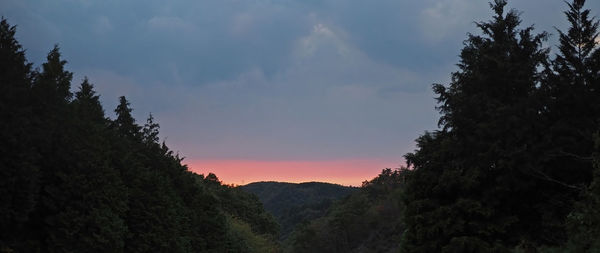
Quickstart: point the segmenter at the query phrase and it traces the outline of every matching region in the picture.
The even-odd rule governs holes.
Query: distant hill
[[[297,253],[330,252],[398,252],[405,226],[403,218],[405,207],[402,200],[405,182],[409,172],[408,170],[398,170],[384,169],[379,176],[366,183],[357,191],[330,206],[325,215],[313,220],[299,224],[284,242],[284,252]]]
[[[281,238],[284,239],[289,235],[298,224],[316,219],[325,215],[328,209],[334,201],[341,199],[358,190],[358,188],[326,183],[317,182],[297,183],[269,182],[258,182],[240,186],[241,189],[251,193],[256,194],[266,210],[273,214],[281,226]]]

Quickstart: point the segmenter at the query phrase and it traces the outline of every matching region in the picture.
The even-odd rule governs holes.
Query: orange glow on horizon
[[[273,181],[297,183],[315,181],[333,183],[348,186],[360,186],[363,181],[372,179],[378,175],[383,168],[395,168],[399,165],[380,159],[333,160],[319,161],[267,161],[245,160],[199,160],[190,159],[185,162],[188,166],[190,170],[196,173],[206,175],[211,172],[215,174],[223,183],[227,184],[242,185],[254,182],[265,181]]]

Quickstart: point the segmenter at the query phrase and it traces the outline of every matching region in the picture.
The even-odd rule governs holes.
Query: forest
[[[159,140],[159,125],[150,114],[144,123],[139,123],[132,117],[132,107],[124,96],[111,114],[106,113],[90,79],[84,79],[73,88],[73,73],[68,71],[58,45],[53,48],[39,69],[27,60],[25,50],[16,39],[17,28],[2,17],[0,27],[0,252],[416,252],[600,252],[600,89],[600,70],[599,21],[581,0],[568,1],[564,13],[570,27],[553,35],[522,24],[519,11],[506,8],[506,0],[495,0],[491,4],[491,20],[475,23],[477,30],[467,35],[449,84],[433,84],[439,116],[438,129],[425,132],[416,139],[416,150],[405,155],[406,167],[384,170],[358,189],[312,184],[297,186],[268,184],[240,187],[224,184],[213,174],[203,175],[190,172],[180,156]],[[549,36],[557,36],[558,45],[548,45]]]
[[[276,182],[256,182],[238,187],[243,190],[256,195],[264,206],[265,210],[273,215],[280,227],[279,235],[281,240],[286,240],[293,231],[299,224],[324,216],[333,203],[357,191],[359,188],[326,183],[314,182],[299,183],[299,184]]]
[[[25,57],[24,51],[15,39],[16,28],[3,19],[0,24],[1,83],[0,100],[1,129],[0,224],[0,252],[275,252],[277,248],[276,238],[279,227],[272,215],[265,212],[257,197],[234,187],[222,184],[215,174],[201,175],[190,172],[179,157],[163,143],[159,143],[159,126],[150,114],[143,126],[135,122],[129,102],[124,96],[114,111],[116,116],[114,120],[107,118],[92,84],[86,79],[71,93],[72,72],[67,71],[57,45],[48,55],[40,70],[34,69]]]

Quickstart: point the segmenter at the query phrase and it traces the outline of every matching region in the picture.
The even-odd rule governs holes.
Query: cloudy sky
[[[18,27],[17,38],[27,50],[28,59],[39,66],[53,45],[58,43],[71,71],[75,73],[73,86],[77,86],[86,75],[96,87],[110,118],[119,96],[126,95],[140,124],[151,112],[161,125],[161,136],[171,148],[183,155],[191,169],[200,173],[214,172],[226,183],[242,184],[260,180],[298,181],[324,181],[355,185],[374,176],[384,167],[399,167],[403,162],[402,155],[414,149],[414,139],[427,130],[435,129],[438,116],[430,87],[432,83],[447,83],[458,59],[457,55],[468,32],[477,33],[473,21],[488,20],[491,15],[487,1],[471,0],[378,0],[374,1],[354,0],[172,0],[1,0],[0,14]],[[567,28],[562,12],[566,8],[563,0],[513,0],[508,4],[522,13],[523,23],[556,34],[554,27]],[[600,1],[589,1],[588,6],[597,14],[600,10]],[[554,35],[548,45],[553,45],[556,40]]]

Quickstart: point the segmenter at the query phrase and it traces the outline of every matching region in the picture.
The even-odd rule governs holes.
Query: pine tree
[[[120,97],[119,104],[115,110],[117,117],[112,123],[116,134],[113,149],[117,157],[115,165],[121,172],[129,192],[128,210],[126,217],[128,232],[124,250],[128,252],[168,251],[173,252],[183,252],[190,248],[190,238],[183,236],[182,224],[185,218],[185,213],[181,199],[177,194],[172,183],[174,174],[183,172],[174,170],[170,161],[168,149],[163,151],[158,144],[145,138],[145,134],[158,136],[158,125],[151,121],[148,127],[144,129],[135,123],[135,119],[131,115],[132,110],[129,103],[125,97]]]
[[[39,103],[41,107],[47,110],[53,110],[62,105],[63,106],[69,102],[72,96],[70,90],[73,73],[65,70],[65,65],[67,61],[61,59],[61,54],[58,45],[55,45],[53,49],[47,54],[47,62],[42,65],[42,71],[36,78],[33,88],[36,97],[37,103]]]
[[[31,104],[32,112],[32,124],[33,128],[30,134],[36,150],[40,156],[36,162],[40,169],[40,188],[36,208],[30,215],[30,220],[26,225],[30,233],[26,234],[28,243],[24,251],[36,251],[42,249],[50,248],[51,238],[56,226],[52,217],[59,213],[66,197],[60,189],[61,185],[69,180],[66,176],[70,166],[65,166],[69,154],[67,148],[70,144],[68,130],[72,121],[69,117],[69,103],[72,95],[70,91],[70,84],[73,74],[65,69],[66,61],[62,60],[58,46],[55,46],[47,56],[47,62],[42,65],[42,72],[35,74],[31,90],[32,94]]]
[[[571,3],[568,3],[569,10],[564,12],[571,26],[566,33],[557,29],[560,36],[559,53],[554,61],[554,69],[560,76],[564,83],[557,83],[557,89],[563,88],[566,92],[571,86],[590,86],[590,75],[598,75],[590,71],[589,63],[596,47],[596,39],[598,36],[598,31],[599,23],[595,18],[590,16],[590,9],[583,9],[585,4],[585,0],[575,0]]]
[[[65,126],[68,120],[68,105],[71,99],[72,95],[70,91],[73,73],[65,70],[66,61],[61,59],[61,54],[56,44],[53,49],[48,53],[46,62],[42,64],[42,72],[35,75],[32,88],[32,100],[31,102],[35,127],[38,128],[38,132],[31,133],[39,144],[37,146],[40,153],[47,159],[53,159],[53,154],[56,150],[57,141],[65,135]],[[48,161],[41,161],[44,165],[53,166],[60,166],[60,162],[55,163]]]
[[[541,76],[537,69],[546,63],[548,50],[541,47],[542,43],[547,37],[547,33],[533,34],[533,27],[519,29],[520,19],[515,10],[504,13],[506,1],[496,0],[491,6],[496,15],[488,22],[476,23],[483,35],[469,35],[460,56],[459,71],[454,73],[449,88],[439,84],[434,85],[434,90],[438,95],[441,130],[426,134],[417,140],[418,148],[415,153],[406,155],[407,163],[413,167],[406,195],[407,210],[406,214],[405,251],[410,252],[506,252],[523,240],[527,243],[536,239],[528,236],[541,225],[536,212],[529,207],[538,197],[535,193],[536,179],[530,176],[531,158],[530,146],[535,142],[536,130],[537,101],[532,99]]]
[[[169,149],[165,143],[159,144],[159,127],[151,114],[143,128],[136,124],[128,101],[122,96],[116,110],[117,118],[113,121],[105,117],[99,97],[88,80],[84,79],[74,97],[70,90],[72,73],[68,71],[57,46],[49,53],[40,73],[31,70],[31,65],[26,61],[24,51],[15,39],[15,30],[3,18],[0,24],[0,200],[0,252],[216,252],[249,251],[249,247],[232,247],[236,238],[225,213],[231,205],[226,201],[237,201],[234,190],[219,183],[215,175],[213,184],[205,182],[203,176],[192,173],[181,163],[183,158]],[[234,210],[252,210],[257,212],[250,216],[239,215],[243,224],[252,224],[252,230],[242,230],[248,238],[257,239],[265,248],[276,245],[256,233],[271,232],[273,225],[256,199],[246,199]]]
[[[149,114],[147,121],[142,130],[142,134],[143,140],[147,145],[153,145],[151,144],[157,145],[159,140],[159,128],[160,128],[159,124],[158,124],[154,122],[154,118],[152,114]]]
[[[23,226],[29,219],[29,215],[35,207],[38,194],[39,182],[39,168],[35,162],[40,156],[34,148],[35,143],[30,136],[33,129],[31,119],[32,115],[30,103],[31,99],[31,81],[32,75],[31,64],[27,62],[24,51],[15,38],[16,28],[9,25],[6,19],[2,18],[0,22],[0,141],[0,182],[0,250],[20,248],[19,244],[24,233]]]
[[[595,55],[600,55],[596,47],[596,39],[598,35],[598,21],[590,16],[590,10],[583,10],[585,0],[575,0],[569,5],[569,11],[564,12],[571,25],[566,34],[559,30],[560,39],[559,52],[552,62],[552,70],[541,88],[545,99],[544,104],[543,119],[548,127],[545,144],[547,173],[571,185],[588,183],[591,176],[591,169],[590,156],[593,150],[593,143],[592,136],[598,125],[598,118],[600,118],[600,107],[597,102],[600,97],[596,89],[600,75],[594,68]]]
[[[593,135],[597,128],[600,115],[600,107],[597,102],[600,97],[598,92],[600,73],[594,64],[600,55],[596,40],[598,36],[599,21],[590,16],[590,10],[583,10],[585,0],[575,0],[569,5],[569,10],[565,14],[571,26],[566,34],[559,30],[560,38],[559,53],[552,63],[552,73],[542,88],[547,93],[548,101],[548,110],[545,115],[549,121],[551,138],[558,139],[550,145],[557,147],[550,152],[564,161],[551,161],[565,166],[580,159],[572,159],[578,157],[589,157],[593,149]],[[588,165],[586,167],[590,168],[590,163],[583,161]],[[567,173],[572,174],[573,170]]]
[[[578,200],[580,193],[591,181],[593,168],[591,160],[593,149],[593,135],[599,125],[600,113],[598,102],[600,97],[596,90],[600,76],[598,69],[594,70],[594,55],[599,55],[595,41],[598,35],[598,21],[591,17],[589,10],[584,10],[585,0],[575,0],[567,4],[569,9],[564,12],[570,24],[568,31],[564,32],[558,30],[560,42],[558,47],[559,51],[548,70],[547,75],[540,88],[541,99],[543,106],[540,111],[540,122],[544,127],[541,132],[543,136],[536,147],[539,151],[537,159],[538,163],[532,173],[545,182],[539,185],[538,191],[543,192],[549,201],[543,205],[539,206],[548,228],[540,233],[555,241],[562,242],[566,240],[565,218],[572,210],[574,203]]]
[[[79,91],[75,93],[75,98],[71,105],[74,107],[74,112],[76,117],[81,120],[86,121],[93,123],[105,125],[107,123],[104,112],[99,100],[99,97],[94,90],[94,86],[90,84],[86,76],[80,86]]]
[[[62,168],[53,172],[58,174],[61,181],[50,185],[54,193],[61,196],[58,211],[46,217],[46,221],[51,221],[46,246],[50,251],[95,252],[122,252],[124,248],[124,240],[127,230],[123,219],[125,215],[127,195],[119,174],[117,170],[111,166],[110,145],[107,141],[108,132],[107,123],[98,97],[95,93],[91,84],[85,79],[71,104],[70,116],[68,123],[69,134],[60,139],[69,143],[61,152],[64,163]]]
[[[124,96],[119,97],[119,104],[115,110],[116,115],[117,113],[117,118],[114,122],[116,127],[123,137],[126,137],[136,139],[140,138],[140,127],[135,122],[135,120],[131,114],[132,109],[130,108],[130,104]]]

